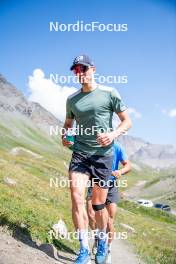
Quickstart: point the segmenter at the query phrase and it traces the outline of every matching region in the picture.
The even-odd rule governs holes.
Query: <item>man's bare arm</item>
[[[123,134],[127,131],[132,127],[132,123],[127,111],[126,109],[125,111],[117,113],[118,116],[121,122],[116,130],[113,131],[114,133],[115,138],[121,135],[122,134]]]
[[[128,114],[127,110],[124,111],[117,114],[121,122],[117,129],[109,133],[103,133],[98,135],[97,138],[97,142],[103,146],[107,146],[112,143],[113,140],[118,137],[122,134],[124,134],[130,127],[131,129],[132,124],[131,120]]]

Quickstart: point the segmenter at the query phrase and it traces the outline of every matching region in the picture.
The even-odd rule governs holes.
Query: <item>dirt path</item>
[[[76,257],[76,256],[69,254],[58,252],[52,246],[47,244],[39,246],[39,247],[31,241],[25,241],[25,243],[15,239],[9,234],[0,229],[0,264],[58,264],[71,264]],[[112,263],[114,264],[118,263],[119,264],[143,264],[134,253],[129,245],[125,242],[121,240],[114,240],[114,243],[112,247]],[[95,263],[93,259],[92,257],[92,263]]]
[[[125,198],[129,200],[133,200],[140,195],[141,190],[145,185],[147,181],[145,180],[141,180],[137,182],[134,186],[127,190],[128,191],[123,192]]]
[[[126,241],[119,239],[114,241],[112,245],[112,264],[144,264],[139,258],[133,251],[129,244]]]
[[[27,239],[26,240],[25,242],[16,239],[6,232],[1,228],[0,229],[0,264],[50,264],[69,263],[73,263],[72,259],[73,260],[75,256],[61,252],[58,253],[56,249],[52,246],[48,244],[45,244],[38,246],[33,242]]]

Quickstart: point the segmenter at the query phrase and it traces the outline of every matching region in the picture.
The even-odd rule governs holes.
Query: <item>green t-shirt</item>
[[[112,131],[112,120],[113,112],[119,113],[127,109],[126,108],[122,101],[120,96],[116,89],[99,85],[96,89],[90,92],[83,92],[82,89],[79,90],[67,98],[66,109],[66,118],[71,119],[75,119],[77,128],[76,133],[75,142],[73,150],[80,153],[81,152],[86,153],[92,155],[101,155],[103,156],[112,154],[112,147],[113,143],[108,146],[104,147],[98,144],[96,139],[98,131],[103,132],[108,132]]]

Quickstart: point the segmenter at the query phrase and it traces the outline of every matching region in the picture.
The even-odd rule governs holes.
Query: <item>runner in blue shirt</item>
[[[130,162],[127,157],[125,151],[119,143],[115,142],[113,146],[113,155],[112,174],[109,178],[109,186],[108,193],[106,201],[106,208],[108,212],[109,215],[107,231],[108,235],[108,256],[106,262],[106,264],[111,264],[111,248],[112,242],[114,235],[114,219],[116,214],[117,208],[117,203],[119,200],[118,190],[117,186],[116,179],[118,179],[123,175],[127,173],[131,170],[131,166]],[[96,230],[95,212],[94,211],[92,207],[92,186],[88,188],[87,197],[87,211],[89,219],[89,224],[92,230]],[[95,253],[97,245],[97,238],[95,234],[95,242],[92,250],[94,254]],[[119,169],[119,163],[121,163],[123,167],[122,169]]]

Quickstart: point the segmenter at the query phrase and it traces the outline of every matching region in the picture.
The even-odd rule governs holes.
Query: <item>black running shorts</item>
[[[91,154],[73,152],[72,154],[72,158],[70,163],[69,170],[70,171],[78,172],[90,175],[90,180],[93,180],[93,182],[101,187],[101,188],[108,189],[108,181],[110,174],[111,176],[112,169],[113,155],[108,156],[90,155]]]

